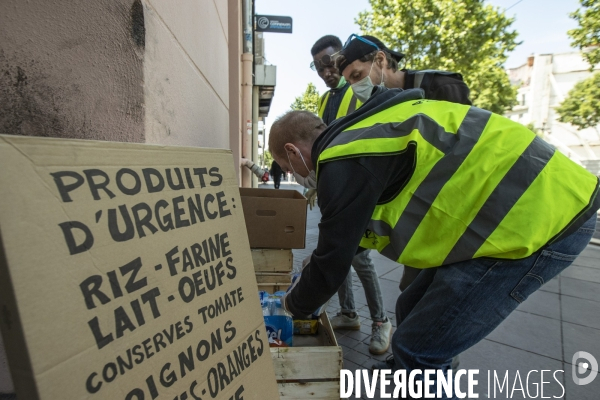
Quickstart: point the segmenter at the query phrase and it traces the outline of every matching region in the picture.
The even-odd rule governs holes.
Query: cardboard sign
[[[108,399],[112,400],[275,399],[279,396],[259,301],[241,203],[230,151],[222,150],[84,141],[31,138],[0,135],[0,323],[18,399]]]

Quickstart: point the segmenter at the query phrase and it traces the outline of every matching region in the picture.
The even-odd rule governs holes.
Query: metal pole
[[[252,0],[243,0],[242,10],[243,28],[242,80],[242,149],[241,154],[243,158],[252,159],[252,98],[253,76],[253,23]],[[250,187],[252,184],[252,173],[246,168],[241,166],[242,187]]]
[[[258,125],[259,103],[259,87],[254,85],[253,89],[252,104],[252,122],[252,159],[255,163],[260,165],[258,158]],[[252,183],[252,187],[258,187],[258,181],[256,177],[257,176],[253,176]]]

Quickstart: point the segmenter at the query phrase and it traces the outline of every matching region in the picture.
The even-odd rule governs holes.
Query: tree
[[[590,77],[577,83],[569,93],[565,99],[556,110],[560,122],[570,123],[580,130],[585,128],[594,127],[599,134],[597,127],[600,123],[600,71]],[[582,52],[583,57],[590,63],[590,72],[596,64],[600,62],[600,0],[580,0],[582,7],[569,16],[578,21],[579,27],[575,29],[568,31],[568,35],[573,39],[572,45],[582,50],[593,45],[597,48]]]
[[[370,0],[371,10],[360,13],[356,21],[363,33],[376,36],[391,48],[396,48],[406,54],[406,67],[416,69],[436,69],[460,72],[471,91],[471,98],[475,105],[498,113],[502,113],[516,104],[516,89],[511,85],[503,66],[509,52],[517,46],[517,32],[510,29],[515,18],[509,18],[498,8],[484,4],[484,0]]]
[[[271,152],[268,150],[264,150],[263,156],[264,158],[264,166],[269,169],[273,161],[273,158]]]
[[[583,129],[591,127],[597,127],[600,123],[600,71],[590,77],[577,83],[569,93],[567,97],[556,110],[559,115],[559,122],[570,123],[579,129]]]
[[[590,64],[590,71],[592,71],[595,65],[600,63],[600,0],[580,0],[582,7],[569,16],[578,22],[579,27],[568,31],[568,35],[573,39],[572,46],[583,50],[592,47],[589,51],[583,51],[583,56]]]
[[[290,106],[292,110],[306,110],[318,114],[318,101],[320,96],[314,84],[310,82],[307,87],[304,93],[300,96],[296,97],[294,101]]]

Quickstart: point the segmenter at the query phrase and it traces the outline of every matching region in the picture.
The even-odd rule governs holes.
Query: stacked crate
[[[306,218],[306,199],[297,191],[242,188],[240,190],[258,289],[272,294],[278,291],[285,291],[291,283],[291,274],[293,267],[293,258],[292,249],[301,249],[305,247]],[[327,314],[323,313],[319,318],[318,332],[314,335],[294,335],[293,347],[270,348],[281,399],[328,399],[339,398],[339,384],[340,370],[343,366],[342,348],[338,345]]]
[[[323,313],[319,319],[318,331],[316,335],[294,335],[294,347],[284,348],[270,348],[281,398],[286,400],[297,399],[326,399],[339,398],[339,376],[343,363],[342,349],[338,344],[327,314]],[[293,255],[291,250],[283,249],[252,249],[252,256],[259,290],[263,290],[272,294],[280,290],[286,290],[291,282],[291,274],[293,263]]]
[[[291,273],[293,265],[293,254],[291,249],[251,249],[252,256],[258,288],[271,294],[281,290],[285,291],[291,283]]]

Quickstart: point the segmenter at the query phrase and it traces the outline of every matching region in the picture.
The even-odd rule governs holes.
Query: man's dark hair
[[[340,53],[336,60],[336,66],[341,73],[343,73],[344,69],[354,61],[359,60],[362,62],[372,61],[376,55],[378,51],[384,52],[388,64],[388,68],[395,72],[398,68],[398,64],[405,56],[403,53],[390,49],[377,38],[369,35],[365,35],[361,37],[372,43],[365,42],[365,40],[355,39],[349,42]]]
[[[342,49],[342,45],[341,41],[337,36],[331,35],[326,35],[317,40],[311,49],[312,56],[314,56],[326,48],[331,47],[336,51],[340,51]]]
[[[387,68],[392,70],[392,72],[396,72],[398,69],[398,61],[392,57],[392,55],[388,52],[384,50],[379,50],[384,52],[386,58],[388,67]],[[371,53],[364,56],[358,59],[362,62],[366,62],[373,61],[378,52],[379,51],[375,51]]]

